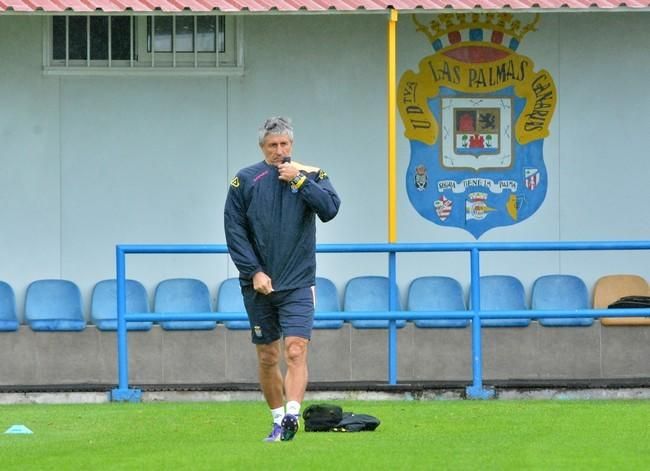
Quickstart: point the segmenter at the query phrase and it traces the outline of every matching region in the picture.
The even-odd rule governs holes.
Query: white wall
[[[294,159],[326,168],[344,202],[336,220],[319,226],[319,243],[382,242],[387,239],[386,118],[385,79],[386,19],[382,15],[249,16],[245,18],[245,75],[231,78],[109,77],[44,77],[41,71],[41,17],[0,16],[0,278],[10,283],[17,292],[20,312],[27,283],[38,278],[69,278],[80,284],[88,309],[91,287],[100,279],[114,277],[114,246],[118,243],[223,243],[222,208],[229,180],[236,170],[261,158],[256,142],[258,125],[269,115],[284,114],[293,117],[296,130]],[[645,190],[650,166],[643,140],[647,133],[650,98],[645,90],[650,67],[648,13],[566,13],[544,15],[537,31],[528,35],[517,52],[533,58],[536,70],[547,68],[558,86],[558,107],[543,149],[549,176],[548,196],[536,214],[522,223],[488,231],[481,241],[649,239],[650,227]],[[484,273],[515,273],[529,286],[538,275],[561,271],[581,275],[590,284],[605,273],[628,272],[650,277],[650,252],[602,253],[486,254],[481,267]],[[190,276],[205,280],[215,294],[217,282],[236,273],[225,256],[129,256],[128,275],[143,281],[152,294],[157,281],[167,277]],[[408,202],[403,175],[409,160],[409,146],[398,124],[398,237],[400,241],[472,241],[474,237],[459,229],[442,228],[420,217]],[[398,265],[403,294],[412,277],[431,273],[453,275],[468,284],[468,257],[463,254],[400,255]],[[385,274],[387,264],[385,255],[323,255],[319,255],[319,275],[331,277],[342,288],[346,280],[358,274]],[[398,26],[398,74],[417,67],[420,59],[433,52],[426,38],[417,32],[409,16],[401,14]]]
[[[650,212],[646,203],[650,161],[644,142],[650,120],[647,111],[650,107],[650,97],[647,92],[647,78],[650,74],[650,51],[647,46],[650,39],[648,26],[649,14],[577,15],[561,17],[560,100],[561,148],[559,206],[560,235],[562,239],[592,238],[609,239],[650,239]],[[585,253],[565,254],[562,258],[562,270],[571,270],[586,276],[605,271],[638,273],[650,279],[650,255],[647,251],[642,253],[627,252],[594,254]]]
[[[61,276],[61,222],[58,84],[43,77],[40,72],[42,52],[41,46],[40,19],[26,20],[0,16],[0,235],[0,278],[11,284],[20,299],[27,284],[35,278]]]

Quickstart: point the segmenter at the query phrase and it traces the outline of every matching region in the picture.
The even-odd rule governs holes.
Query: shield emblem
[[[524,171],[524,176],[525,180],[524,181],[526,188],[532,191],[536,189],[540,182],[541,177],[538,169],[534,168],[525,168]]]
[[[416,167],[415,172],[415,186],[418,191],[424,191],[428,184],[428,180],[426,167],[422,165]]]
[[[442,223],[450,216],[452,210],[453,202],[447,198],[443,194],[438,200],[434,201],[434,205],[436,213]]]
[[[438,225],[464,229],[477,238],[492,228],[516,224],[533,215],[545,200],[547,186],[547,177],[543,154],[543,145],[556,103],[556,90],[551,76],[544,70],[535,73],[533,60],[516,52],[524,35],[534,27],[539,19],[537,14],[529,25],[507,14],[490,14],[444,16],[428,25],[417,22],[419,31],[426,31],[436,53],[421,60],[419,73],[407,70],[401,78],[398,92],[400,113],[410,142],[411,156],[406,178],[409,200],[419,214]],[[416,183],[422,180],[422,169],[426,169],[426,185]]]
[[[478,106],[478,103],[469,103],[472,107],[468,108],[453,105],[450,98],[450,104],[453,108],[453,127],[454,137],[453,141],[455,154],[468,154],[476,156],[494,154],[499,153],[500,134],[501,128],[500,123],[501,107],[491,108],[484,106]],[[485,105],[485,101],[481,100],[481,104]]]
[[[497,98],[483,97],[470,98],[460,97],[446,97],[441,100],[441,123],[443,130],[442,149],[443,165],[450,169],[469,168],[476,170],[484,168],[505,168],[510,166],[512,158],[512,151],[510,147],[511,113],[512,106],[510,98],[506,97]],[[446,137],[453,133],[452,140]],[[502,139],[504,144],[502,149]]]

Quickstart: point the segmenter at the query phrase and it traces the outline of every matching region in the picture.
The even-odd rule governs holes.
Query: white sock
[[[275,409],[271,409],[271,413],[273,418],[273,422],[276,424],[280,425],[285,414],[285,410],[284,405],[280,407]]]
[[[295,401],[288,401],[286,405],[286,408],[287,414],[298,416],[300,412],[300,408],[301,406],[299,402]]]

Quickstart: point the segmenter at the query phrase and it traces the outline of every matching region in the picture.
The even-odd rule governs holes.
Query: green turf
[[[523,469],[568,470],[585,469],[640,470],[650,468],[650,401],[478,401],[338,402],[345,410],[375,415],[383,421],[375,432],[349,433],[299,433],[292,442],[261,443],[270,428],[270,415],[262,402],[164,403],[78,405],[0,405],[0,433],[15,424],[22,424],[34,431],[33,435],[0,434],[0,470],[43,470],[150,469],[160,470],[285,469],[463,469],[482,470]]]

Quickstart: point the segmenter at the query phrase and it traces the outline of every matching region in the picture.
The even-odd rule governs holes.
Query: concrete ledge
[[[527,328],[483,328],[482,333],[484,382],[517,379],[532,382],[540,380],[594,380],[612,378],[650,378],[650,326],[606,327],[597,322],[588,327],[544,327],[534,322]],[[223,384],[232,383],[257,384],[256,354],[248,332],[228,330],[222,324],[212,331],[166,331],[155,325],[150,332],[128,332],[129,366],[129,383],[143,385]],[[23,385],[117,384],[117,342],[115,332],[103,332],[90,325],[83,332],[34,332],[22,325],[19,331],[0,334],[0,386]],[[346,324],[339,330],[315,330],[310,347],[310,382],[387,382],[387,329],[360,330]],[[398,331],[398,382],[439,381],[444,383],[461,382],[466,385],[471,381],[471,329],[422,329],[410,324]]]
[[[650,400],[650,387],[570,388],[516,388],[498,387],[493,400]],[[466,399],[463,388],[418,388],[399,387],[394,389],[382,388],[377,390],[336,388],[324,390],[307,390],[304,402],[343,400],[412,400],[461,400]],[[244,390],[234,390],[210,390],[200,391],[166,390],[142,391],[142,402],[217,402],[240,401],[264,401],[260,391]],[[55,404],[78,403],[106,403],[111,401],[109,392],[90,391],[88,392],[0,392],[0,404]]]

